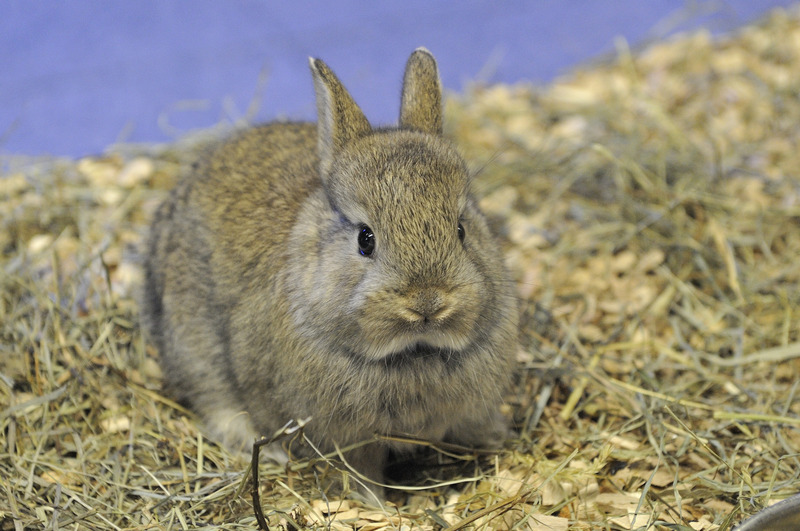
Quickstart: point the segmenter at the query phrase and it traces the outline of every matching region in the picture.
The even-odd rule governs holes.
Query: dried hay
[[[702,33],[683,36],[632,55],[622,44],[617,59],[582,70],[549,86],[478,86],[447,102],[449,132],[480,170],[476,182],[484,196],[483,206],[502,232],[526,311],[517,383],[508,402],[520,436],[495,456],[482,456],[454,449],[427,452],[418,472],[440,483],[427,489],[401,491],[383,510],[322,496],[310,462],[294,462],[286,469],[263,463],[259,468],[260,500],[270,526],[346,529],[725,529],[766,505],[800,491],[800,262],[800,9],[774,12],[766,21],[719,42]],[[0,530],[38,528],[139,529],[220,527],[226,529],[256,528],[247,458],[231,455],[203,437],[193,416],[161,394],[157,354],[142,341],[134,293],[140,277],[140,244],[152,211],[193,153],[183,145],[152,154],[123,152],[77,161],[6,161],[0,189],[2,267],[0,279]],[[430,485],[418,477],[410,485]]]

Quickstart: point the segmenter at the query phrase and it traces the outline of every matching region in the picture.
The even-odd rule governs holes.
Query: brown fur
[[[498,409],[509,382],[517,341],[517,307],[512,283],[503,266],[500,252],[471,194],[464,160],[441,135],[441,91],[435,59],[422,48],[409,58],[403,87],[399,128],[374,131],[343,86],[323,62],[311,60],[320,124],[273,123],[246,130],[220,146],[195,172],[183,179],[157,213],[150,238],[143,313],[150,338],[159,348],[169,391],[203,416],[210,430],[227,444],[242,447],[258,435],[270,435],[291,419],[312,418],[305,432],[323,452],[382,434],[399,433],[472,445],[497,446],[507,432]],[[381,482],[387,447],[374,442],[346,455],[347,461],[375,481]],[[375,233],[375,251],[370,257],[359,254],[358,235],[365,224]],[[459,237],[459,222],[466,229],[463,243]]]

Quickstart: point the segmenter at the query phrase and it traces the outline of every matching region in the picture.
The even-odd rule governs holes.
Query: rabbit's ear
[[[401,128],[414,130],[436,135],[442,135],[442,91],[436,62],[433,56],[427,49],[420,47],[413,52],[407,63],[403,83],[402,95],[399,124]]]
[[[371,132],[371,126],[361,110],[335,75],[325,63],[319,59],[309,58],[315,88],[318,116],[318,154],[320,158],[320,170],[323,177],[327,175],[333,159],[340,150],[350,141]]]

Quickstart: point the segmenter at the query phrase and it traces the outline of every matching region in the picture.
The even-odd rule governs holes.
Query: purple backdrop
[[[257,93],[259,121],[279,116],[300,119],[314,118],[313,93],[306,60],[310,54],[324,59],[337,72],[374,123],[391,123],[396,119],[399,85],[405,59],[414,48],[423,44],[437,56],[446,88],[460,90],[468,80],[511,82],[523,80],[544,83],[576,64],[613,50],[614,37],[623,36],[631,45],[661,38],[676,31],[704,26],[716,32],[728,31],[763,15],[768,9],[792,3],[778,0],[730,0],[722,1],[628,0],[545,2],[514,0],[489,0],[373,2],[346,0],[336,2],[218,1],[209,0],[112,2],[97,0],[46,1],[12,0],[0,3],[0,154],[46,154],[78,156],[100,152],[115,141],[164,142],[193,129],[241,117]],[[260,77],[266,79],[262,92],[258,90]]]

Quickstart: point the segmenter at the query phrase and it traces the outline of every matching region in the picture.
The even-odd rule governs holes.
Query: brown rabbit
[[[373,439],[375,434],[406,434],[435,441],[445,440],[472,446],[499,446],[508,430],[498,408],[509,383],[517,344],[518,311],[513,283],[504,268],[501,252],[468,188],[470,180],[464,160],[442,135],[441,88],[435,59],[422,47],[412,54],[406,66],[398,128],[374,129],[331,70],[321,60],[311,59],[319,123],[272,123],[246,130],[219,146],[191,175],[183,179],[156,214],[149,245],[144,304],[145,324],[160,353],[169,392],[202,415],[212,435],[240,449],[260,435],[271,435],[289,420],[312,417],[304,432],[322,452]],[[374,441],[344,455],[349,465],[380,484],[388,450],[403,445]]]

